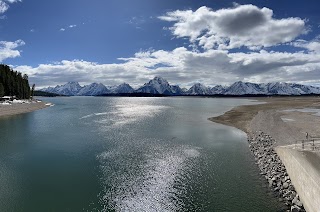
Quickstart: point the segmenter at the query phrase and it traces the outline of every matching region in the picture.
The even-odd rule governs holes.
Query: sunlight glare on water
[[[166,106],[149,105],[145,103],[143,104],[134,103],[136,104],[118,104],[113,107],[114,111],[112,112],[107,112],[95,113],[84,116],[79,119],[84,119],[91,118],[95,116],[100,116],[101,118],[95,121],[105,126],[121,126],[130,123],[143,120],[145,118],[154,116],[159,113],[164,109],[168,109],[170,107]]]
[[[187,147],[181,147],[171,150],[165,149],[159,146],[153,146],[151,151],[156,153],[153,155],[146,155],[146,162],[138,169],[140,170],[138,176],[136,176],[135,170],[127,170],[128,172],[124,177],[122,172],[118,174],[121,176],[114,176],[117,181],[112,183],[112,188],[108,188],[105,195],[103,196],[103,200],[109,202],[119,211],[176,211],[183,208],[183,202],[177,201],[172,201],[180,198],[177,196],[184,192],[182,187],[177,188],[173,185],[184,182],[184,170],[188,159],[198,157],[200,153],[198,150]],[[106,175],[110,172],[107,167],[108,160],[116,160],[109,153],[107,157],[105,153],[102,153],[99,157],[102,169]]]

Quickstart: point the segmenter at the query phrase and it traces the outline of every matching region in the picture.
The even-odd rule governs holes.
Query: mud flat
[[[284,204],[292,211],[320,211],[320,164],[320,144],[317,140],[320,135],[320,117],[318,112],[320,112],[320,97],[273,97],[269,98],[254,98],[263,104],[254,105],[240,106],[233,109],[220,116],[211,118],[209,120],[219,123],[235,127],[242,130],[248,134],[248,141],[250,145],[250,149],[254,155],[262,175],[264,175],[269,186]],[[306,132],[308,132],[308,140],[306,137]]]
[[[51,104],[42,102],[34,101],[35,102],[24,103],[20,103],[4,104],[0,104],[0,118],[7,116],[15,115],[25,113],[30,112],[48,107],[51,106],[49,105]]]

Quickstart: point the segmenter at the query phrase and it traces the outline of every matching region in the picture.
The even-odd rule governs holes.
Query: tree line
[[[30,88],[29,86],[28,75],[24,74],[23,76],[22,73],[12,70],[8,65],[0,64],[0,97],[5,96],[15,96],[20,99],[29,99],[31,94]]]

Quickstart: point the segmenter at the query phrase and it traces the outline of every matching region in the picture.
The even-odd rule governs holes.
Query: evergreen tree
[[[4,87],[2,83],[0,83],[0,97],[3,97],[4,95]]]
[[[22,77],[22,73],[15,71],[12,70],[9,66],[2,64],[0,64],[0,84],[2,87],[0,86],[0,97],[2,93],[2,95],[15,96],[20,99],[29,99],[30,97],[30,89],[28,79],[28,75],[24,74]],[[3,91],[1,94],[2,89]]]
[[[31,93],[31,97],[33,100],[35,88],[35,84],[32,85]]]

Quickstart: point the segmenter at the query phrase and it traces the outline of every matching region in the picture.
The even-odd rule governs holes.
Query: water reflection
[[[104,152],[98,156],[106,180],[105,189],[105,193],[103,199],[107,207],[111,207],[119,211],[176,211],[184,209],[184,204],[180,197],[187,191],[184,187],[185,183],[188,179],[188,169],[190,169],[190,163],[200,156],[200,149],[196,149],[188,146],[177,146],[173,147],[156,145],[144,146],[145,155],[140,156],[144,158],[144,163],[142,164],[135,160],[126,161],[126,159],[130,153],[126,152],[117,153],[109,152]],[[119,171],[114,170],[110,170],[109,162],[118,163],[121,167]],[[114,173],[112,179],[108,178],[110,173]]]

